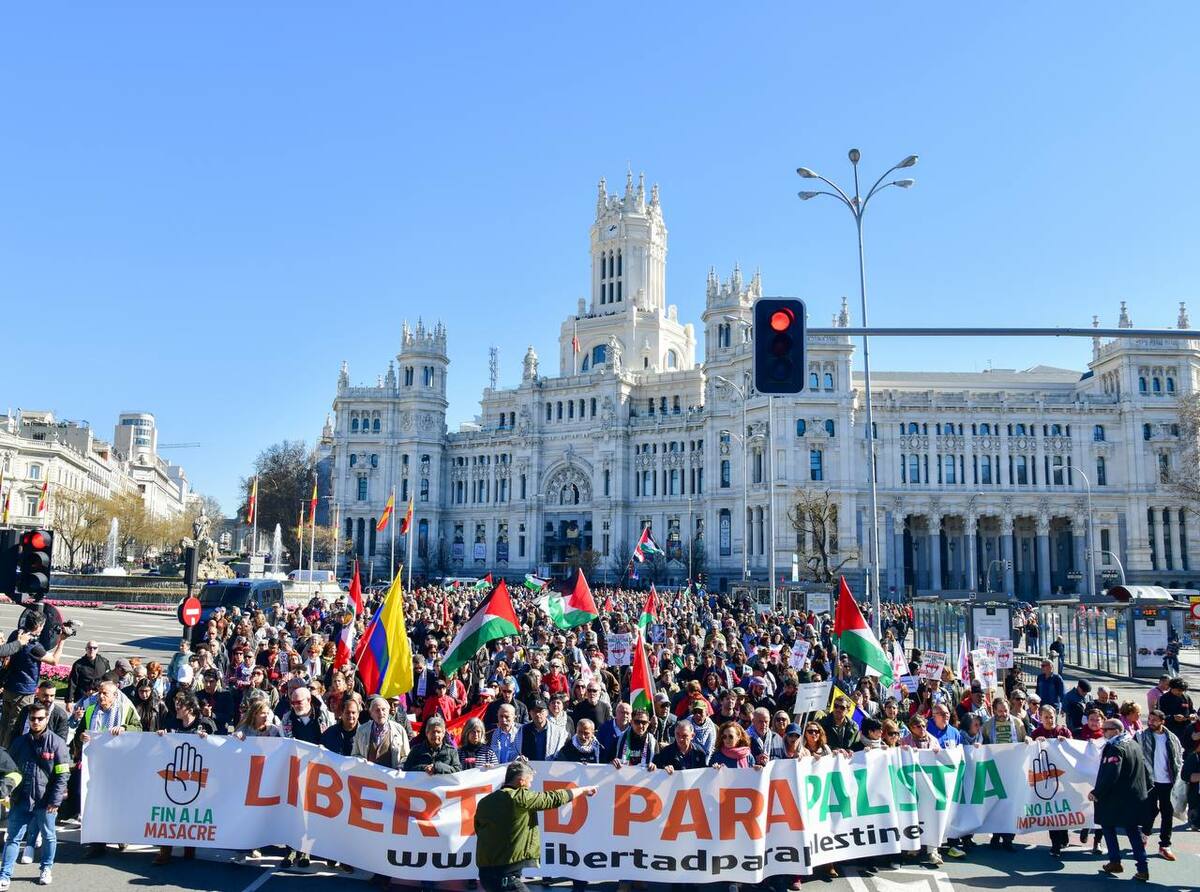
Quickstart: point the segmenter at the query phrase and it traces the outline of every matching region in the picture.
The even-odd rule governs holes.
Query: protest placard
[[[808,641],[799,640],[794,643],[790,653],[789,662],[790,668],[798,670],[805,668],[811,646]]]
[[[826,709],[829,703],[831,682],[815,682],[798,685],[795,705],[793,711],[795,715]]]
[[[981,648],[971,651],[971,660],[974,679],[980,682],[985,691],[995,687],[997,683],[997,667],[995,658],[987,654],[986,650]]]
[[[933,679],[940,679],[947,660],[947,654],[944,652],[932,651],[925,651],[922,656],[922,663],[919,672],[920,678]]]
[[[996,656],[996,663],[997,669],[1014,669],[1014,650],[1012,640],[1001,640],[998,645]]]
[[[607,665],[614,667],[631,665],[632,658],[633,638],[632,633],[610,633],[607,638],[608,652]]]

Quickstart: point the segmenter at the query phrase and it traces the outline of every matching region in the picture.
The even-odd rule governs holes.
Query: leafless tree
[[[1169,483],[1181,498],[1190,512],[1200,514],[1200,394],[1192,394],[1179,399],[1180,436],[1167,473]]]
[[[796,490],[794,507],[788,511],[788,517],[797,535],[799,563],[812,580],[822,583],[830,583],[836,580],[845,566],[857,560],[858,551],[842,548],[838,540],[838,506],[830,492],[805,488]]]

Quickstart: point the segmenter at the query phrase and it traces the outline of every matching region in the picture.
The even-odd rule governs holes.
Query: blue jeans
[[[7,830],[7,841],[4,848],[2,865],[0,865],[0,878],[10,879],[19,853],[23,845],[28,831],[32,826],[34,838],[40,832],[42,840],[41,855],[41,868],[45,870],[53,867],[57,844],[55,824],[55,814],[46,812],[45,807],[30,809],[26,802],[19,802],[12,806],[9,816]]]
[[[1135,824],[1134,826],[1119,828],[1109,825],[1102,826],[1102,832],[1106,844],[1109,862],[1116,864],[1121,863],[1121,851],[1117,837],[1118,829],[1122,829],[1129,839],[1134,859],[1138,870],[1142,872],[1148,872],[1148,865],[1145,845],[1142,839],[1141,828]],[[5,862],[7,865],[7,849]]]

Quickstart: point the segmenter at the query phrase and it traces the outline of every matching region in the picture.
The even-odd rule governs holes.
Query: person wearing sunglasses
[[[1143,882],[1150,881],[1144,837],[1139,823],[1145,815],[1153,784],[1152,768],[1147,762],[1141,745],[1126,732],[1118,718],[1105,718],[1103,725],[1105,744],[1100,757],[1100,766],[1094,787],[1087,797],[1095,803],[1095,818],[1100,826],[1107,849],[1108,861],[1100,869],[1111,876],[1123,872],[1118,835],[1120,829],[1128,837],[1137,868],[1134,879]]]
[[[39,885],[49,885],[52,881],[52,869],[57,846],[55,823],[59,807],[65,798],[71,763],[66,742],[48,729],[49,709],[35,701],[28,711],[29,730],[15,737],[8,751],[22,779],[11,794],[7,838],[0,867],[0,889],[7,889],[20,851],[27,834],[40,833],[42,840]]]

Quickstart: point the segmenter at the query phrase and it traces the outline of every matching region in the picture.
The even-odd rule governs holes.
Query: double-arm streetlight
[[[806,201],[820,195],[833,197],[845,205],[855,219],[858,241],[862,325],[865,331],[868,326],[863,228],[863,218],[868,204],[876,194],[890,186],[906,189],[915,184],[913,179],[885,180],[896,171],[914,166],[918,159],[918,155],[909,155],[883,173],[863,197],[860,192],[858,163],[862,154],[856,148],[847,153],[853,169],[854,185],[853,196],[825,177],[806,167],[798,167],[797,172],[802,178],[819,180],[833,190],[799,191],[799,198]],[[874,431],[873,422],[869,354],[869,338],[864,334],[863,343],[867,452],[870,493],[871,545],[869,583],[871,590],[876,635],[881,635],[881,617],[879,571],[879,528],[877,506]]]

